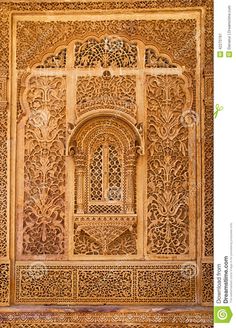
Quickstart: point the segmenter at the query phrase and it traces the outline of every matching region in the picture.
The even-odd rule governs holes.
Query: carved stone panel
[[[0,191],[0,305],[20,305],[19,312],[0,313],[0,327],[112,327],[193,327],[212,328],[212,315],[202,307],[212,305],[212,258],[213,250],[212,213],[212,92],[212,0],[192,1],[110,1],[70,2],[57,0],[36,2],[30,0],[26,2],[10,1],[0,5],[1,42],[0,47],[0,158],[1,168]],[[91,313],[90,319],[80,313],[75,305],[106,305],[104,313]],[[76,312],[66,313],[63,318],[55,310],[54,305],[70,305]],[[28,304],[34,305],[39,317],[30,318],[30,309],[25,315],[22,309]],[[129,305],[130,311],[112,312],[109,306]],[[168,313],[156,312],[155,305],[171,307]],[[154,311],[144,310],[137,305],[154,306]],[[186,305],[187,312],[176,311],[176,307]],[[52,310],[42,310],[44,305],[52,305]]]

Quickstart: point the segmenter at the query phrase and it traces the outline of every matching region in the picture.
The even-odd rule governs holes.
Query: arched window
[[[75,203],[76,201],[75,212],[78,214],[112,214],[135,213],[136,160],[137,153],[136,136],[130,126],[121,120],[116,120],[104,117],[97,117],[85,123],[79,130],[75,138],[76,142],[75,159],[76,192]]]

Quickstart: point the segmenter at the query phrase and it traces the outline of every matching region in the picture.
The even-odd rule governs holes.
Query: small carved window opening
[[[124,186],[123,179],[124,173],[123,162],[124,152],[122,148],[114,138],[106,134],[100,141],[100,145],[95,139],[95,147],[91,147],[89,151],[89,193],[88,198],[89,208],[89,212],[106,212],[110,213],[114,212],[117,213],[124,210],[123,197],[124,192],[123,191]]]

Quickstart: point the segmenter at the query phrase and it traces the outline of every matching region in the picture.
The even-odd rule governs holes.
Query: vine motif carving
[[[24,302],[31,302],[31,299],[44,301],[48,301],[49,294],[53,298],[59,302],[68,302],[73,296],[73,269],[65,267],[58,268],[46,266],[40,272],[36,267],[35,271],[32,267],[22,267],[20,270],[21,277],[22,277],[20,282],[22,287],[21,293],[21,297]]]
[[[137,289],[138,297],[140,302],[149,300],[149,303],[152,299],[155,302],[172,303],[179,302],[184,303],[195,302],[195,280],[190,277],[188,279],[182,274],[181,269],[179,272],[177,267],[169,266],[171,267],[166,266],[161,275],[159,270],[152,271],[154,270],[147,268],[141,269],[140,267],[137,271]],[[175,294],[174,290],[178,290],[178,294]]]
[[[205,124],[204,139],[204,146],[205,150],[204,153],[205,158],[204,162],[205,180],[205,203],[204,210],[205,208],[204,231],[204,247],[203,252],[204,256],[211,257],[214,253],[214,247],[213,228],[214,224],[213,206],[213,184],[212,182],[214,177],[213,166],[213,160],[214,156],[213,151],[213,124],[214,126],[213,117],[213,76],[212,72],[210,73],[205,73],[205,119],[208,124]]]
[[[121,111],[128,114],[136,119],[136,76],[123,76],[83,77],[78,78],[77,85],[77,117],[95,108],[96,106],[96,110],[102,110],[106,108],[111,108],[116,111]]]
[[[104,37],[100,42],[95,39],[89,39],[82,44],[78,42],[75,47],[75,67],[84,68],[92,68],[101,67],[105,68],[112,67],[137,67],[137,44],[131,44],[123,40],[113,39],[110,37]]]
[[[24,178],[24,207],[23,230],[23,247],[22,254],[27,255],[64,254],[64,210],[65,204],[64,195],[65,163],[64,165],[65,145],[65,79],[61,77],[41,77],[32,77],[29,82],[29,87],[27,91],[27,101],[30,111],[28,120],[25,127],[25,139]]]
[[[189,164],[188,153],[188,130],[180,123],[180,119],[182,112],[185,108],[187,100],[186,89],[184,80],[180,77],[172,76],[148,76],[147,81],[148,123],[147,147],[148,149],[148,211],[147,234],[148,254],[187,254],[189,251],[189,216],[188,200],[189,196],[188,191],[189,178],[188,171]]]

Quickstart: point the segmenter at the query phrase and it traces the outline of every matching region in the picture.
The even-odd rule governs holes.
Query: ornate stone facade
[[[212,58],[213,44],[212,21],[212,0],[131,1],[51,2],[16,1],[1,3],[0,88],[0,159],[1,163],[0,200],[0,251],[2,283],[0,287],[2,304],[132,304],[210,305],[212,297],[213,213],[212,167],[213,119],[212,111],[213,69]],[[212,327],[212,314],[201,311],[195,313],[177,314],[146,313],[141,311],[129,314],[93,313],[89,322],[83,314],[67,314],[62,318],[51,313],[39,313],[37,318],[30,318],[30,313],[8,314],[0,313],[0,327],[74,327],[80,324],[84,327],[119,327]],[[11,280],[9,258],[15,270],[15,282],[10,286]],[[200,51],[205,54],[204,66],[198,55]],[[170,13],[161,9],[174,8],[175,16]],[[205,24],[206,41],[200,28]],[[202,98],[199,81],[205,86]],[[202,246],[196,246],[195,235]],[[44,316],[48,315],[52,321],[47,321]],[[204,118],[200,109],[204,108]],[[12,234],[16,226],[16,236]]]

